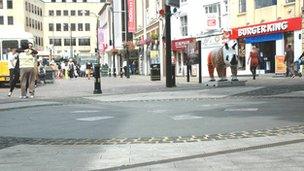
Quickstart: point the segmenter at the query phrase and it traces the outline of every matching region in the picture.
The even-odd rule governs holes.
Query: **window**
[[[246,12],[246,0],[239,0],[239,13],[241,13]]]
[[[85,10],[85,16],[89,16],[90,15],[90,11],[89,10]]]
[[[187,0],[181,0],[182,3],[187,2]]]
[[[90,46],[90,38],[80,38],[78,41],[79,46]]]
[[[3,9],[3,0],[0,0],[0,9]]]
[[[72,2],[77,2],[77,0],[73,0]]]
[[[87,23],[85,25],[85,31],[90,31],[90,25],[91,24]]]
[[[42,29],[41,28],[40,22],[37,22],[38,26],[38,30]]]
[[[71,23],[71,31],[76,31],[76,24],[75,23]]]
[[[32,21],[32,27],[33,29],[35,25],[34,20],[35,19],[30,20]]]
[[[68,10],[64,10],[63,13],[64,16],[68,16],[69,14],[68,15]]]
[[[70,46],[70,43],[71,39],[64,39],[64,46]],[[76,38],[72,38],[72,46],[76,46]]]
[[[62,24],[58,23],[56,25],[56,31],[61,31],[61,25]]]
[[[29,2],[28,7],[28,11],[31,12],[31,4]]]
[[[0,16],[0,25],[3,25],[4,23],[4,17],[2,16]]]
[[[294,0],[285,0],[287,4],[288,3],[292,3],[296,1]]]
[[[62,2],[66,2],[66,0],[62,0]]]
[[[63,31],[68,31],[69,30],[68,27],[69,29],[68,23],[64,23],[63,26]]]
[[[32,25],[31,22],[31,18],[29,18],[29,27],[33,26]]]
[[[78,23],[78,31],[83,31],[83,24],[82,23]]]
[[[56,10],[56,16],[61,16],[61,10]]]
[[[72,15],[70,16],[75,16],[76,15],[76,11],[75,10],[71,10],[70,14]]]
[[[83,15],[82,10],[78,10],[78,16],[82,16]]]
[[[13,16],[8,16],[7,20],[8,18],[8,25],[13,25],[14,23],[14,21]]]
[[[56,2],[56,0],[51,0],[51,2]]]
[[[38,29],[38,24],[36,20],[34,21],[35,25],[35,29]]]
[[[28,4],[26,0],[25,4],[25,8],[27,12],[28,10]]]
[[[7,8],[9,9],[13,9],[13,4],[12,0],[7,0]]]
[[[61,46],[62,44],[62,43],[61,39],[54,39],[54,46]]]
[[[53,39],[49,39],[49,44],[52,45],[53,45]]]
[[[188,35],[187,22],[187,16],[182,16],[181,18],[180,16],[181,24],[181,30],[182,36],[187,36]]]
[[[34,6],[35,5],[31,4],[31,10],[32,8],[31,12],[34,13]]]
[[[255,0],[255,8],[257,9],[269,6],[276,5],[277,4],[277,0]]]
[[[87,2],[87,0],[83,0],[83,2]]]
[[[219,4],[210,4],[212,5],[205,6],[205,10],[206,14],[211,13],[217,13],[218,12],[218,8]]]
[[[224,14],[227,14],[228,12],[228,0],[224,0]]]
[[[53,10],[49,10],[49,16],[54,16],[54,11]]]

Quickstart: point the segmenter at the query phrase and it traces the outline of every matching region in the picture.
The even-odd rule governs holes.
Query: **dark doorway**
[[[267,41],[269,42],[265,42],[257,43],[256,45],[260,52],[261,61],[260,68],[261,69],[265,70],[265,73],[274,73],[275,71],[275,62],[276,46],[275,41]]]

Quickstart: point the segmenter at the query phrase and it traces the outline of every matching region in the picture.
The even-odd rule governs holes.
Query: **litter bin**
[[[151,81],[160,81],[161,80],[160,75],[160,64],[152,64],[150,65],[151,71]]]

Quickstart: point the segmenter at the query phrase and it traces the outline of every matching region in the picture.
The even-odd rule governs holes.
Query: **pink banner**
[[[128,0],[128,32],[135,33],[136,31],[135,15],[135,0]]]
[[[102,28],[98,28],[98,44],[99,48],[98,46],[99,52],[104,52],[105,51],[104,44],[105,41],[104,36],[104,29]]]

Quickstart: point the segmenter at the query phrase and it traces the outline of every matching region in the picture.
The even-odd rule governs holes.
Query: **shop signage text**
[[[182,51],[186,49],[187,45],[193,42],[194,41],[196,40],[193,38],[187,38],[185,39],[173,40],[172,43],[172,50],[175,51],[180,51],[178,50]]]
[[[128,0],[128,32],[133,33],[137,32],[136,31],[135,15],[135,0]]]
[[[231,38],[234,39],[246,37],[255,36],[259,35],[277,33],[290,31],[299,30],[302,28],[301,23],[302,23],[302,19],[300,17],[298,18],[294,18],[283,20],[272,22],[261,24],[243,27],[237,28],[233,28]]]

